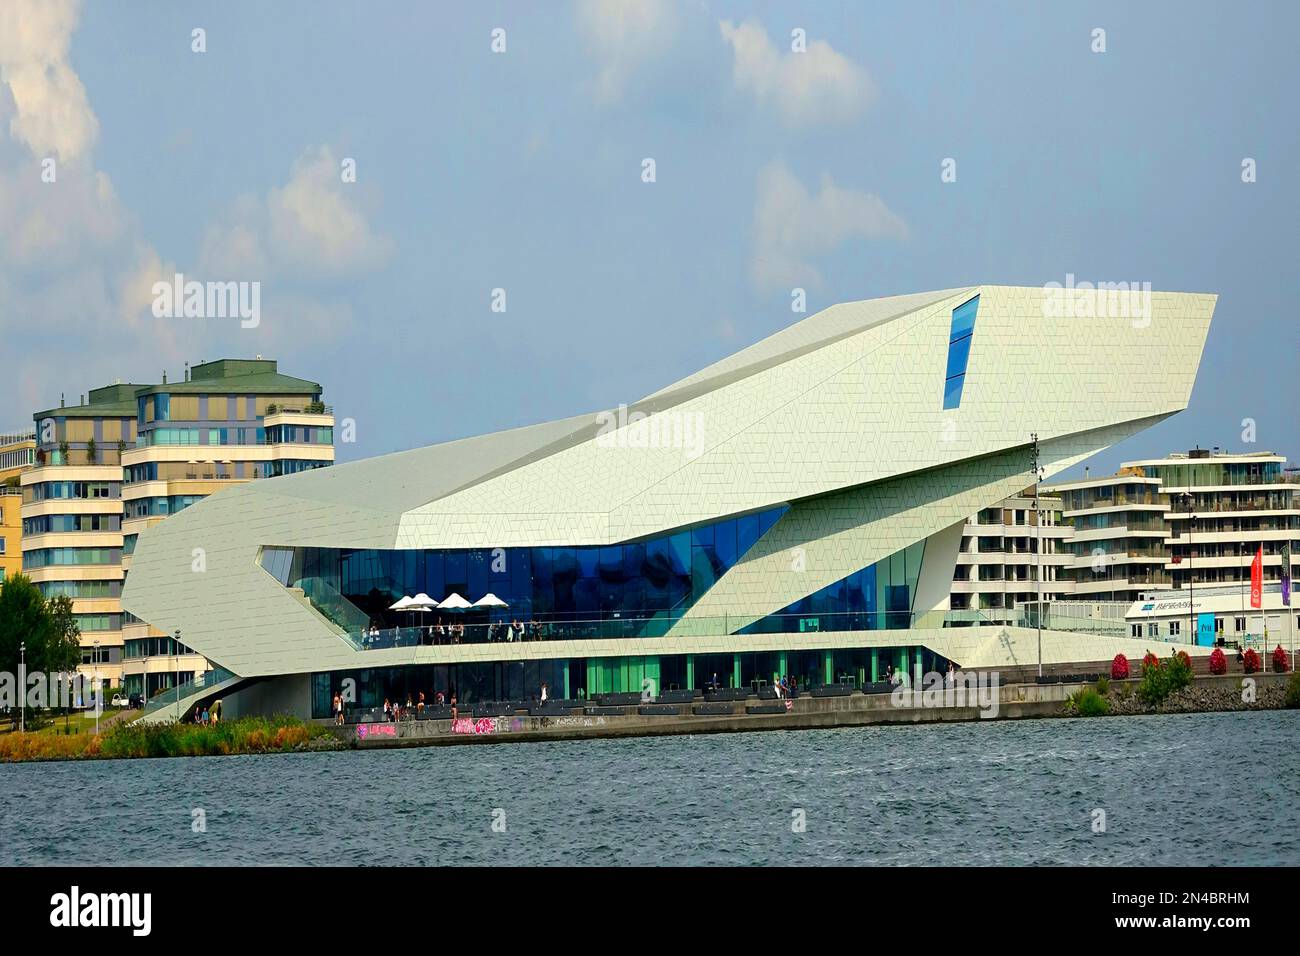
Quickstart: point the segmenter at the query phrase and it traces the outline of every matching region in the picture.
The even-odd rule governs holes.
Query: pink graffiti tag
[[[470,718],[459,718],[451,722],[451,732],[455,734],[490,735],[497,731],[496,719],[484,717],[477,720]]]

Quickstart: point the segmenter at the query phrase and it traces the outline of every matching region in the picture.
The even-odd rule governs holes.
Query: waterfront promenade
[[[1020,682],[975,690],[914,691],[904,698],[889,691],[866,693],[855,689],[826,696],[805,695],[786,703],[751,696],[724,701],[700,698],[681,703],[627,703],[595,702],[538,713],[537,708],[490,708],[491,712],[475,714],[472,707],[462,708],[459,719],[423,719],[335,725],[322,719],[336,736],[360,749],[722,733],[1054,717],[1065,716],[1068,698],[1090,683],[1076,681],[1057,683]],[[1252,704],[1240,703],[1243,675],[1198,676],[1190,689],[1196,701],[1185,709],[1202,711],[1278,709],[1290,674],[1252,674],[1258,692]],[[1118,698],[1131,697],[1140,681],[1110,681],[1111,694]]]

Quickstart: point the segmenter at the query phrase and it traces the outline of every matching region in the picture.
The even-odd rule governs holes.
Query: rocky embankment
[[[1194,681],[1191,685],[1171,694],[1162,704],[1153,707],[1144,703],[1136,692],[1136,686],[1117,689],[1113,682],[1107,695],[1110,715],[1131,715],[1161,713],[1175,714],[1184,713],[1281,709],[1286,706],[1286,688],[1283,682],[1256,681],[1253,692],[1253,700],[1246,702],[1240,680],[1229,684]]]

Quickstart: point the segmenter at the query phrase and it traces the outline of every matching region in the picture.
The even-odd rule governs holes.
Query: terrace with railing
[[[435,646],[570,640],[614,640],[720,636],[734,633],[757,637],[770,634],[805,635],[827,632],[897,630],[988,625],[994,623],[975,610],[919,612],[841,612],[769,615],[754,623],[751,615],[690,616],[608,616],[599,618],[521,621],[517,628],[512,621],[458,622],[386,628],[348,628],[340,635],[358,651]]]

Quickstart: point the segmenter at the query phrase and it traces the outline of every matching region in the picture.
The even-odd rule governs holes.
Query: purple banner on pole
[[[1283,607],[1290,607],[1291,583],[1291,550],[1290,541],[1283,544],[1281,556],[1281,599]]]

